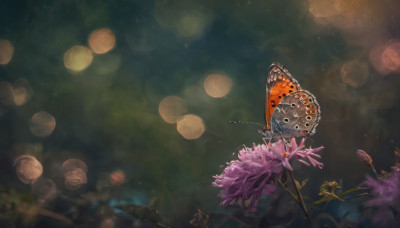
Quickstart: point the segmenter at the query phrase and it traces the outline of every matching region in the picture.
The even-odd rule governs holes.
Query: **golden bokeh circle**
[[[116,43],[116,39],[114,34],[110,29],[106,28],[100,28],[102,29],[97,29],[91,32],[89,36],[88,42],[90,47],[94,53],[99,54],[103,54],[108,52],[114,48]]]
[[[230,91],[232,87],[232,80],[227,76],[220,74],[211,74],[206,77],[206,78],[204,82],[204,88],[207,94],[210,96],[214,98],[218,98],[226,96]]]
[[[178,120],[177,125],[177,130],[182,137],[188,140],[191,140],[200,138],[205,131],[205,126],[202,118],[196,115],[192,114],[187,114]]]
[[[85,46],[81,46],[77,45],[79,46],[74,46],[67,50],[64,55],[64,66],[68,69],[74,71],[81,71],[86,69],[92,62],[93,58],[93,54],[91,50],[87,47]]]
[[[6,40],[0,39],[0,65],[4,65],[8,64],[11,60],[13,56],[14,52],[14,48],[10,41]]]
[[[159,113],[163,120],[168,123],[176,123],[179,117],[185,114],[187,111],[186,101],[182,98],[177,96],[168,96],[161,100],[159,104]]]

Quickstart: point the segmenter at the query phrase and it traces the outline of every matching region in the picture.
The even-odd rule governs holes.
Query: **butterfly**
[[[266,88],[265,113],[265,119],[266,125],[258,131],[268,139],[276,139],[311,136],[316,133],[316,128],[321,118],[321,110],[315,96],[310,92],[301,88],[300,84],[298,82],[283,66],[278,63],[273,63],[269,68],[267,77]]]

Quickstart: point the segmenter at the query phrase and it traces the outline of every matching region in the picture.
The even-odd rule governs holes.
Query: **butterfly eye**
[[[288,117],[287,119],[286,117],[284,120],[285,123],[288,123],[289,121]]]

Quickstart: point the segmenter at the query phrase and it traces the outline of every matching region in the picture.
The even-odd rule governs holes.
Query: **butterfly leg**
[[[279,135],[280,137],[283,145],[286,153],[288,152],[287,146],[287,142],[286,141],[280,133]]]
[[[261,128],[262,129],[260,129],[257,131],[265,137],[262,137],[263,142],[267,145],[270,145],[271,143],[272,137],[273,139],[271,132],[265,130]],[[268,144],[267,142],[268,139]]]
[[[265,137],[261,138],[263,139],[265,145],[271,145],[271,142],[272,138]],[[267,142],[268,139],[268,144]]]

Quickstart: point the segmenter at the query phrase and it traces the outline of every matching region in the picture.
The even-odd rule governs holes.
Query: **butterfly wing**
[[[321,112],[320,107],[314,95],[306,90],[300,90],[292,93],[286,96],[277,106],[274,111],[271,120],[272,132],[279,133],[281,137],[285,138],[294,137],[299,137],[310,136],[315,134],[317,125],[320,120],[321,116]]]
[[[266,86],[266,90],[265,113],[265,119],[266,125],[263,130],[271,130],[271,118],[275,109],[284,98],[290,94],[302,89],[296,79],[281,65],[278,63],[273,63],[270,67],[268,71],[267,81]]]

